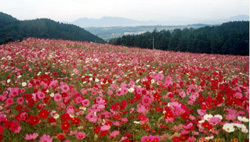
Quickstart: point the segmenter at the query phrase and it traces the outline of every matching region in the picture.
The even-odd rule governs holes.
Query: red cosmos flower
[[[29,116],[28,121],[31,125],[35,125],[39,123],[40,122],[39,117],[35,116]]]
[[[115,111],[119,110],[120,108],[120,106],[118,102],[114,103],[116,104],[111,105],[111,109]]]
[[[161,96],[157,91],[155,94],[154,92],[154,96],[153,94],[155,100],[158,101],[160,101]]]
[[[105,136],[110,132],[108,131],[101,131],[100,135]]]
[[[210,122],[204,121],[206,122],[202,123],[202,127],[207,128],[209,130],[213,128],[214,127],[210,124],[208,123]]]
[[[20,111],[24,108],[23,107],[22,105],[18,105],[14,108],[18,111]]]
[[[121,119],[121,115],[118,113],[117,113],[113,115],[113,119],[117,120]]]
[[[207,105],[203,104],[201,104],[201,109],[205,110],[206,108],[207,110]]]
[[[124,139],[126,140],[123,140],[123,142],[132,142],[128,139]]]
[[[179,142],[180,140],[180,138],[175,136],[175,137],[172,138],[172,141],[175,142]]]
[[[53,123],[56,122],[56,119],[52,117],[49,117],[48,120],[49,123]]]
[[[80,123],[80,119],[77,117],[75,117],[71,119],[71,123],[77,125],[81,124]]]
[[[65,131],[68,131],[70,127],[70,123],[66,122],[64,122],[61,124],[61,128]]]
[[[62,134],[58,134],[57,136],[57,140],[58,139],[62,141],[64,138],[65,140],[65,136]]]
[[[71,120],[71,119],[68,113],[64,113],[64,115],[63,113],[61,117],[62,121],[66,122],[65,121]]]
[[[188,113],[184,113],[180,116],[185,120],[187,120],[189,118],[189,114]]]
[[[147,116],[143,115],[144,114],[140,114],[136,117],[141,121],[143,121],[147,119]]]
[[[49,111],[50,110],[41,110],[39,113],[39,117],[42,119],[46,119],[48,117]]]
[[[121,101],[121,105],[120,106],[121,110],[124,110],[127,105],[127,101],[126,100],[122,100],[124,101]]]
[[[171,110],[167,110],[169,111],[166,111],[165,116],[165,118],[169,118],[173,117],[173,114]]]
[[[98,134],[101,132],[101,128],[100,127],[96,127],[94,130],[95,133]]]
[[[185,141],[189,138],[188,135],[181,135],[179,138],[180,141]]]
[[[126,138],[127,137],[131,137],[132,135],[132,133],[125,133]]]

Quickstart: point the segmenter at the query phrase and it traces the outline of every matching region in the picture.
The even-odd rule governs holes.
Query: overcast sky
[[[108,16],[123,17],[138,20],[146,20],[165,21],[183,19],[187,18],[197,20],[197,19],[207,21],[212,20],[216,20],[238,15],[249,15],[249,0],[0,0],[0,11],[11,15],[19,20],[23,20],[39,18],[49,18],[58,21],[73,21],[77,19],[82,17],[95,18],[99,18],[103,16]]]

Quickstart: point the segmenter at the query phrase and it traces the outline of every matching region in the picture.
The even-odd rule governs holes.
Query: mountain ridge
[[[11,41],[15,41],[30,37],[40,38],[59,39],[69,40],[82,41],[97,42],[104,43],[106,42],[102,39],[80,27],[72,24],[66,24],[58,22],[55,21],[47,18],[42,18],[31,20],[25,20],[21,21],[15,18],[10,15],[0,12],[0,44],[7,43],[5,42]]]
[[[120,27],[133,26],[138,26],[161,25],[190,25],[198,23],[209,24],[221,24],[226,22],[235,21],[242,21],[249,20],[249,16],[247,15],[238,15],[219,20],[211,20],[205,21],[201,20],[195,21],[193,23],[189,21],[194,21],[187,18],[182,20],[176,20],[176,19],[173,21],[171,22],[170,20],[166,21],[155,21],[151,20],[147,21],[143,21],[126,18],[120,17],[104,16],[100,18],[89,18],[85,17],[74,20],[76,21],[70,22],[68,22],[77,25],[84,28],[89,27],[117,27],[122,26]],[[179,24],[172,24],[175,23],[174,21],[179,22]]]

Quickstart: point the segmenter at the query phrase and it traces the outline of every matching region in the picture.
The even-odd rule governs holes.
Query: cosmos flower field
[[[84,42],[28,38],[20,42],[9,43],[0,46],[0,141],[7,142],[33,141],[46,142],[58,141],[71,142],[79,141],[94,142],[137,142],[196,141],[224,141],[236,142],[248,141],[249,136],[249,56],[212,55],[206,54],[198,54],[153,50]]]

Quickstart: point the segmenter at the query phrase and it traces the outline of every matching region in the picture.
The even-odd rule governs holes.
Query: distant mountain
[[[44,38],[57,39],[71,40],[82,41],[86,41],[99,42],[103,43],[106,42],[102,39],[79,27],[71,24],[65,24],[53,21],[53,20],[42,18],[44,19],[40,19],[30,20],[20,21],[7,14],[0,12],[0,44],[2,44],[6,42],[11,41],[21,40],[28,37]]]
[[[231,17],[227,19],[225,20],[227,21],[249,21],[249,16],[247,15],[239,15]]]
[[[134,20],[126,18],[116,17],[108,17],[106,16],[98,19],[88,18],[81,18],[74,21],[71,23],[77,25],[81,27],[106,27],[123,26],[133,26],[150,25],[154,25],[158,23],[154,21],[142,21]]]

